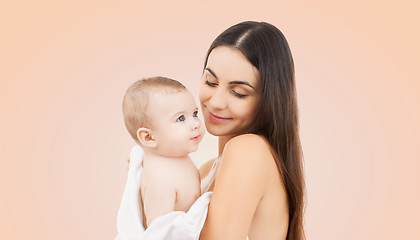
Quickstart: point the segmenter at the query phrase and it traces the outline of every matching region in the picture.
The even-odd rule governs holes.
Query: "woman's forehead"
[[[220,46],[213,49],[210,53],[208,58],[207,63],[206,69],[215,77],[220,80],[230,80],[228,81],[236,80],[247,81],[255,86],[258,82],[259,74],[258,70],[252,65],[242,52],[238,50],[231,47],[225,46]]]

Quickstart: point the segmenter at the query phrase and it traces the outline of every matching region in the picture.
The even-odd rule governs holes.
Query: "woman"
[[[303,222],[303,207],[304,185],[301,148],[298,132],[298,114],[295,85],[293,60],[287,41],[281,32],[275,26],[262,22],[243,22],[229,28],[216,38],[209,49],[206,57],[199,96],[204,120],[208,132],[218,137],[219,154],[217,159],[210,160],[200,168],[205,190],[213,191],[206,220],[200,236],[200,240],[215,239],[257,239],[304,239]]]
[[[253,240],[280,239],[297,240],[304,239],[303,224],[303,205],[304,185],[300,144],[298,132],[298,117],[293,64],[293,60],[286,39],[277,28],[267,23],[243,22],[224,31],[211,45],[206,58],[199,95],[205,124],[208,132],[218,137],[219,151],[218,158],[209,161],[200,168],[202,192],[214,192],[204,194],[196,201],[187,214],[178,211],[161,217],[159,223],[145,230],[142,223],[143,214],[139,204],[139,176],[141,169],[142,150],[137,146],[133,147],[127,181],[118,215],[118,234],[115,239],[200,239],[249,239]]]

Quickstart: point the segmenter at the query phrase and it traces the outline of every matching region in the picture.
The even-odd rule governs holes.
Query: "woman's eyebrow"
[[[246,85],[254,89],[255,90],[256,90],[255,87],[254,87],[250,84],[248,82],[242,81],[232,81],[228,83],[231,84],[241,84]]]
[[[217,80],[217,76],[216,75],[210,68],[206,67],[205,70],[207,70],[207,71],[211,73],[209,74],[212,74]]]
[[[241,84],[246,85],[254,89],[255,90],[256,90],[255,87],[254,87],[250,84],[248,82],[242,81],[231,81],[228,83],[232,85],[235,84]],[[206,70],[211,74],[217,79],[217,76],[216,75],[210,68],[206,67],[205,70]]]

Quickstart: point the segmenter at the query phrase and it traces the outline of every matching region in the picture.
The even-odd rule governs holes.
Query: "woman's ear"
[[[152,130],[142,127],[137,130],[137,136],[138,140],[141,144],[143,146],[151,148],[155,148],[157,146],[157,142],[155,138],[154,138],[152,134]]]

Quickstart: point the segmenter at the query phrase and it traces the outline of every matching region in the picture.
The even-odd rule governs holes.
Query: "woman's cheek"
[[[206,102],[209,97],[210,93],[208,89],[205,88],[207,87],[202,85],[200,88],[199,93],[199,98],[200,104],[202,104]]]
[[[252,101],[243,102],[243,105],[239,108],[244,110],[244,115],[246,115],[248,119],[252,119],[255,118],[256,105],[255,101],[250,100]]]

